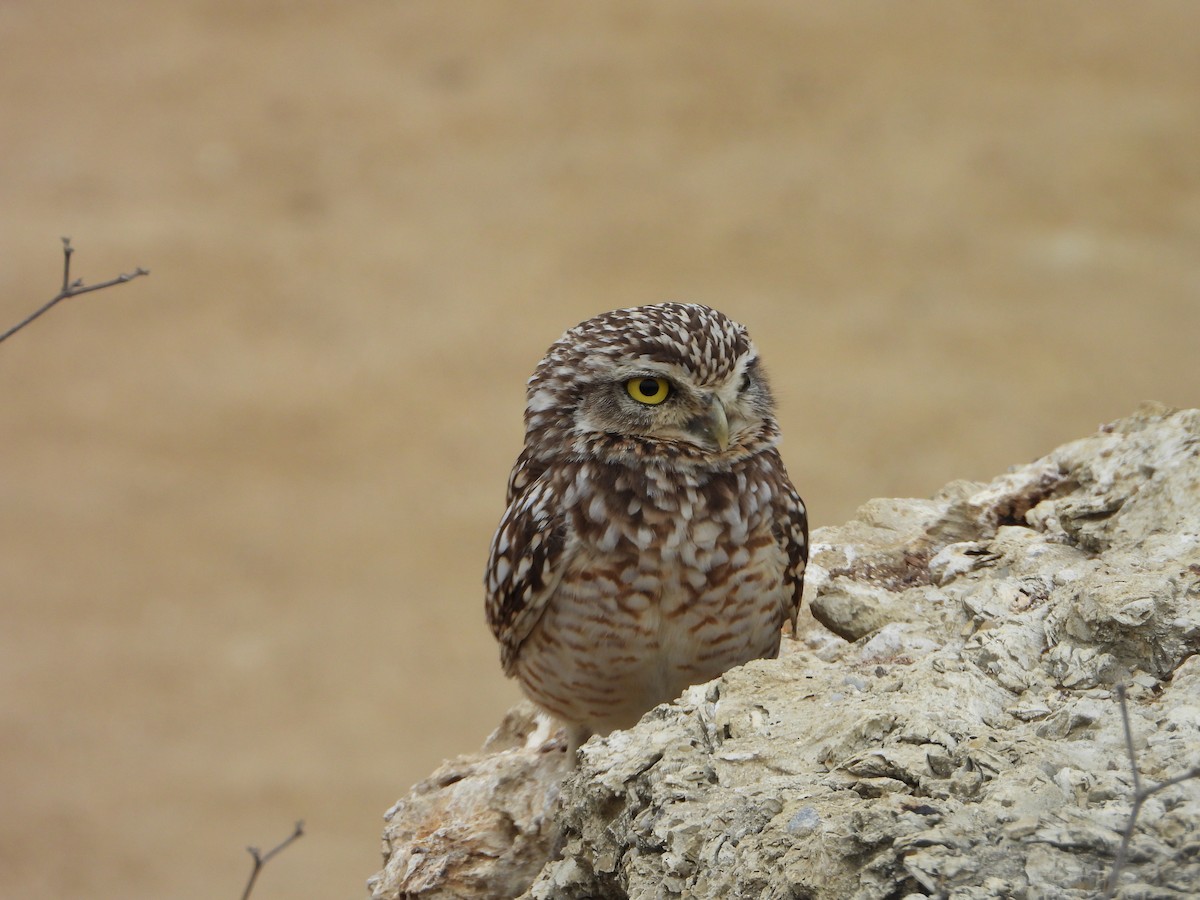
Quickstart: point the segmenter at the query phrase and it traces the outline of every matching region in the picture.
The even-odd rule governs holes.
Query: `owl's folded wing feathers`
[[[501,647],[501,659],[505,672],[511,675],[521,645],[540,619],[562,576],[565,539],[563,515],[549,478],[541,475],[531,482],[518,480],[514,470],[510,501],[493,539],[485,581],[487,620]]]
[[[785,584],[790,587],[790,603],[785,612],[784,620],[790,622],[793,637],[796,633],[797,619],[801,605],[805,569],[808,557],[808,527],[806,509],[797,491],[784,476],[785,492],[781,497],[785,502],[778,504],[775,521],[775,537],[789,560],[783,576]],[[783,471],[781,461],[778,470]]]

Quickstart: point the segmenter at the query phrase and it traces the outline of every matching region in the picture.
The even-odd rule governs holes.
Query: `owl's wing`
[[[791,589],[787,596],[790,602],[786,609],[786,618],[791,624],[793,637],[796,631],[797,621],[802,599],[804,574],[808,557],[808,526],[806,509],[800,496],[788,478],[781,459],[777,459],[775,470],[781,482],[776,489],[775,536],[788,561],[784,574],[784,584]]]
[[[488,622],[501,647],[501,659],[505,672],[510,675],[521,645],[540,619],[562,576],[565,541],[565,521],[557,495],[550,478],[544,472],[531,481],[514,472],[510,484],[510,501],[493,538],[485,581],[487,597],[486,610]]]
[[[547,468],[545,463],[534,458],[528,447],[522,449],[510,473],[507,487],[506,502],[511,506],[518,497],[529,489],[530,484],[540,478]]]

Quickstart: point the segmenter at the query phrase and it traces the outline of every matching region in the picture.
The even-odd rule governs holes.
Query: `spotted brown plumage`
[[[807,555],[807,521],[804,505],[789,480],[777,450],[779,436],[769,386],[745,328],[714,309],[694,304],[668,303],[604,313],[567,331],[549,350],[528,382],[525,444],[509,479],[507,506],[494,538],[486,578],[488,621],[501,647],[501,664],[537,705],[570,726],[575,737],[632,726],[645,711],[748,660],[777,656],[784,621],[796,622]]]

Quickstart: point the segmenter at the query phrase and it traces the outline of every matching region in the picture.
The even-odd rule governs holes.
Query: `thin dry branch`
[[[1106,885],[1102,900],[1111,900],[1115,895],[1119,879],[1124,867],[1139,815],[1146,800],[1158,792],[1193,778],[1200,777],[1200,766],[1196,766],[1166,781],[1148,787],[1142,788],[1134,740],[1127,704],[1125,685],[1117,685],[1117,692],[1123,724],[1126,747],[1131,769],[1134,793],[1129,818]]]
[[[263,855],[257,847],[252,846],[247,848],[254,861],[253,868],[242,895],[242,900],[248,900],[261,870],[269,860],[279,853],[304,834],[304,825],[302,821],[297,821],[293,833],[276,846]]]
[[[64,254],[62,284],[60,292],[43,305],[17,324],[0,334],[0,343],[35,320],[61,301],[73,297],[123,284],[141,276],[150,275],[149,270],[139,267],[129,273],[123,273],[113,278],[92,284],[84,284],[82,279],[72,280],[70,275],[71,259],[74,250],[68,237],[62,237],[62,241]]]

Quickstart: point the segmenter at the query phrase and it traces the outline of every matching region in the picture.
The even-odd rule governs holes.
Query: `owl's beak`
[[[722,452],[729,446],[729,425],[726,411],[720,399],[714,396],[711,401],[707,415],[698,418],[689,423],[689,431],[716,444]]]

